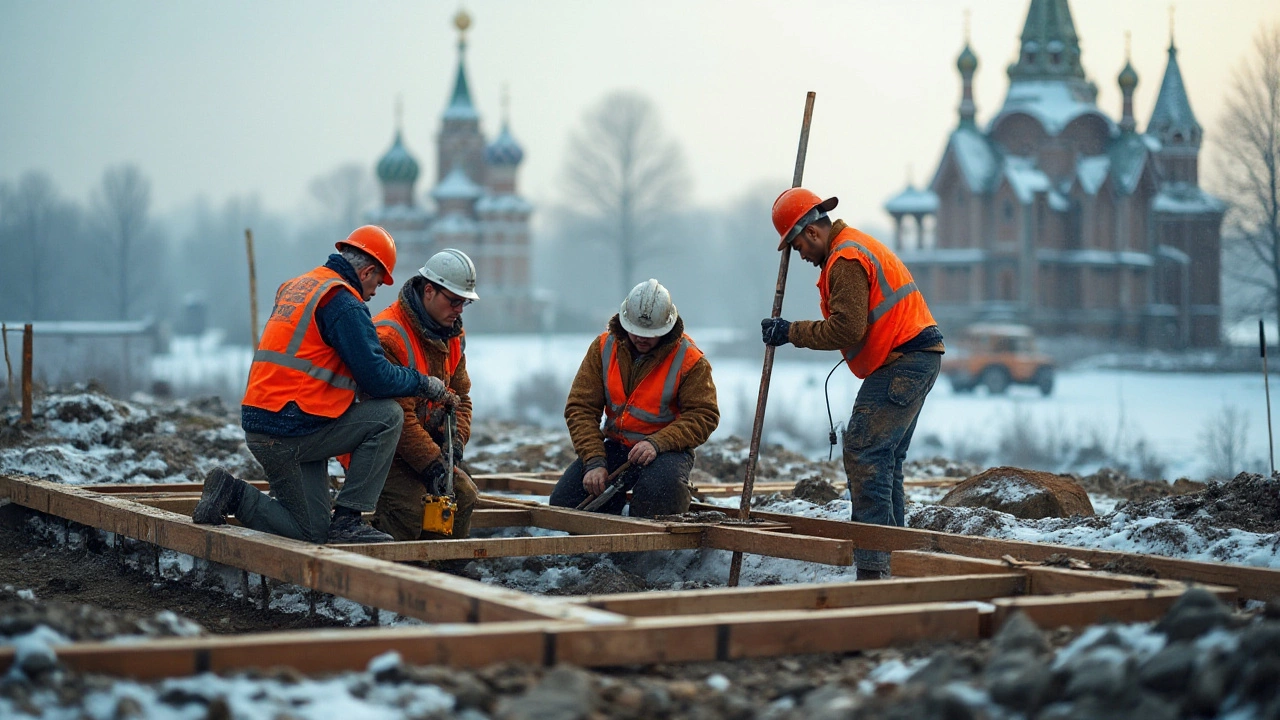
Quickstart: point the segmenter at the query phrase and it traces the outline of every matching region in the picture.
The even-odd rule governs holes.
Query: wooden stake
[[[13,381],[13,376],[8,344],[7,339],[7,325],[0,323],[0,337],[3,341],[3,350],[7,373],[6,387],[9,395],[10,402],[16,402],[16,394]]]
[[[245,228],[245,235],[248,265],[248,275],[251,329],[251,336],[254,350],[258,348],[258,320],[256,284],[256,270],[253,237],[251,229]]]
[[[1274,445],[1269,387],[1269,378],[1267,366],[1266,341],[1263,320],[1259,318],[1259,328],[1260,350],[1262,361],[1264,380],[1264,392],[1266,399],[1270,468],[1271,475],[1275,475],[1276,469],[1274,455]]]
[[[761,437],[775,351],[775,346],[766,345],[761,379],[740,505],[739,518],[744,521],[748,519]],[[792,188],[801,186],[806,155],[809,133],[816,93],[811,91],[807,94],[797,155],[793,176]],[[783,246],[771,315],[772,319],[780,317],[791,250],[790,246]],[[734,587],[738,586],[742,562],[742,553],[736,550],[732,556],[728,586]]]
[[[21,422],[25,425],[29,425],[33,422],[32,409],[32,399],[33,371],[32,367],[33,357],[33,327],[31,323],[24,324],[23,337],[22,400]]]

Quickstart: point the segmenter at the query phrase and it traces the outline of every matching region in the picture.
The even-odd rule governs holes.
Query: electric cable
[[[829,461],[833,460],[833,451],[837,441],[837,436],[830,405],[829,394],[829,382],[831,377],[835,371],[845,360],[841,359],[836,363],[828,374],[824,383],[824,397],[829,423]]]

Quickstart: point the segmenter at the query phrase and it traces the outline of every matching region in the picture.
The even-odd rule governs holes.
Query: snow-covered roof
[[[1153,210],[1157,212],[1175,214],[1209,214],[1225,212],[1227,206],[1224,202],[1197,187],[1183,183],[1176,183],[1164,186],[1153,200]]]
[[[1050,180],[1046,174],[1036,167],[1033,159],[1016,156],[1008,156],[1004,159],[1003,168],[1003,173],[1022,204],[1029,204],[1033,200],[1035,193],[1049,191],[1052,186]]]
[[[1057,135],[1073,120],[1083,115],[1092,114],[1104,121],[1110,132],[1114,132],[1114,122],[1098,109],[1079,84],[1061,80],[1030,80],[1011,82],[1005,102],[1001,110],[989,125],[988,132],[992,131],[1003,118],[1015,113],[1026,113],[1037,119],[1051,137]]]
[[[522,197],[512,194],[503,194],[499,195],[486,195],[478,200],[475,207],[477,213],[483,214],[488,213],[525,213],[532,212],[533,206]]]
[[[1113,142],[1108,151],[1111,164],[1111,174],[1121,192],[1130,193],[1135,189],[1141,177],[1149,155],[1159,149],[1159,142],[1152,137],[1126,132]],[[1152,141],[1156,147],[1152,149]]]
[[[478,119],[478,114],[471,100],[466,76],[464,58],[465,44],[459,43],[459,56],[454,88],[448,105],[443,115],[444,120],[465,120]]]
[[[962,126],[954,131],[949,139],[947,153],[953,154],[968,187],[975,192],[982,192],[989,188],[999,166],[999,154],[984,135],[975,129]],[[930,188],[932,189],[938,180],[936,174]]]
[[[1171,44],[1168,50],[1168,62],[1157,99],[1148,126],[1148,132],[1163,132],[1168,130],[1199,131],[1200,127],[1192,111],[1176,57],[1177,49]]]
[[[523,149],[514,138],[510,132],[508,124],[504,122],[501,131],[496,139],[485,150],[486,162],[491,165],[503,165],[512,166],[520,164],[524,155]]]
[[[1048,203],[1051,209],[1057,212],[1067,212],[1070,208],[1070,202],[1068,198],[1061,193],[1055,190],[1050,190],[1048,194]]]
[[[1106,179],[1111,163],[1110,157],[1103,155],[1089,156],[1079,158],[1077,162],[1077,176],[1083,190],[1090,195],[1096,194]]]
[[[431,196],[438,201],[443,200],[464,199],[468,200],[480,197],[485,192],[482,188],[471,180],[461,166],[455,166],[450,172],[431,192]]]
[[[432,225],[431,230],[433,234],[468,234],[477,232],[478,224],[471,218],[461,213],[448,213],[440,218]]]
[[[891,214],[929,214],[936,213],[938,208],[938,197],[933,191],[925,189],[918,190],[909,184],[904,190],[885,203],[885,210]]]
[[[1115,266],[1120,265],[1142,267],[1148,267],[1154,265],[1154,259],[1150,254],[1132,251],[1115,251],[1091,248],[1066,250],[1054,248],[1040,248],[1035,252],[1038,261],[1078,265]]]

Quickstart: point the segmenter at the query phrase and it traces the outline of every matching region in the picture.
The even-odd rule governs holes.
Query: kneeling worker
[[[455,464],[462,459],[464,445],[470,435],[472,413],[471,384],[466,368],[462,315],[465,307],[476,299],[476,269],[469,256],[457,249],[446,249],[432,256],[416,275],[405,282],[396,301],[373,319],[385,355],[394,363],[440,379],[457,396],[456,425],[451,435],[446,432],[446,409],[441,404],[419,396],[397,398],[404,416],[404,426],[371,525],[399,540],[408,540],[468,537],[471,516],[479,493],[469,476]],[[429,501],[447,496],[447,445],[451,440],[454,464],[452,532],[431,532],[424,530],[424,509]]]
[[[440,379],[392,364],[385,358],[366,304],[381,284],[391,285],[397,250],[390,234],[379,226],[362,226],[336,244],[338,251],[322,266],[281,285],[252,361],[241,411],[247,446],[262,466],[275,497],[266,495],[219,467],[209,472],[192,517],[195,523],[221,525],[231,513],[247,527],[314,543],[387,542],[393,537],[366,524],[360,513],[375,510],[403,425],[403,412],[393,398],[414,395],[452,405],[457,400]],[[345,453],[352,455],[345,483],[331,505],[327,467],[329,459]],[[368,398],[357,402],[358,391]]]
[[[636,286],[623,301],[620,312],[609,320],[608,330],[592,342],[576,376],[566,404],[565,417],[577,458],[566,470],[551,494],[550,505],[575,508],[585,500],[603,493],[609,474],[630,460],[633,468],[625,472],[632,487],[631,516],[646,517],[687,512],[691,499],[688,477],[694,465],[693,450],[705,442],[718,425],[719,413],[710,364],[688,335],[667,290],[653,278]],[[599,511],[620,515],[626,502],[625,492],[616,494]]]

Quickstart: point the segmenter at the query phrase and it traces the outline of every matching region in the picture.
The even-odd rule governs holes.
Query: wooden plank
[[[598,616],[582,616],[566,604],[438,572],[387,562],[324,546],[319,546],[234,526],[199,526],[182,516],[78,488],[19,476],[0,475],[0,496],[39,511],[151,543],[186,554],[238,568],[431,622],[480,622],[537,618],[619,622],[624,618],[592,609]]]
[[[1002,574],[1012,572],[1009,566],[1002,561],[970,558],[948,554],[918,551],[893,551],[891,555],[891,569],[894,577],[932,577],[942,575],[983,574]]]
[[[533,477],[510,474],[496,474],[488,475],[482,474],[471,477],[480,491],[499,491],[525,494],[549,496],[554,488],[557,481],[553,479],[541,479]]]
[[[118,483],[98,484],[79,486],[83,489],[93,492],[104,494],[166,493],[194,493],[198,495],[203,490],[203,482],[193,483],[146,483],[140,484]],[[251,485],[260,490],[265,491],[269,490],[269,484],[264,481],[251,481]]]
[[[716,549],[794,559],[840,566],[852,566],[854,545],[849,541],[818,538],[751,529],[745,527],[729,525],[706,525],[703,531],[703,546]]]
[[[821,609],[968,600],[983,600],[1024,594],[1027,583],[1024,574],[1009,571],[1003,574],[964,575],[936,578],[899,578],[870,582],[826,583],[658,592],[644,592],[571,598],[573,601],[633,617],[644,616],[666,616],[776,610]]]
[[[437,540],[372,544],[334,545],[330,547],[388,561],[417,561],[557,555],[687,549],[700,548],[701,538],[696,534],[681,534],[661,532],[504,538]]]
[[[908,643],[926,639],[966,640],[979,638],[980,626],[979,610],[976,603],[932,603],[869,608],[845,608],[825,610],[798,610],[635,619],[630,624],[607,627],[574,626],[553,632],[554,661],[586,666],[741,659],[806,653],[843,652]]]
[[[1064,596],[1052,596],[1038,595],[994,600],[993,628],[996,632],[1014,611],[1022,611],[1043,630],[1062,626],[1081,627],[1105,621],[1128,622],[1150,621],[1160,618],[1186,589],[1180,588],[1163,588],[1155,590],[1115,590],[1081,593]],[[1227,603],[1234,603],[1236,596],[1232,588],[1217,588],[1219,597]]]
[[[1208,563],[1144,554],[1111,551],[953,534],[935,531],[810,518],[788,514],[751,511],[751,516],[788,524],[796,534],[851,540],[860,548],[889,551],[916,550],[949,553],[969,557],[997,559],[1007,554],[1021,560],[1043,561],[1056,554],[1064,554],[1098,567],[1115,562],[1123,563],[1129,569],[1138,566],[1151,571],[1159,578],[1238,588],[1242,598],[1264,600],[1280,596],[1280,570],[1250,567],[1227,563]],[[711,505],[695,504],[693,509],[718,509]]]
[[[489,496],[482,496],[484,507],[508,509],[526,509],[530,514],[533,526],[577,534],[593,534],[640,533],[653,532],[700,533],[705,525],[690,523],[671,523],[582,511],[573,509],[547,506],[535,503],[524,504]]]
[[[525,509],[487,509],[481,508],[473,511],[471,518],[471,528],[511,527],[533,527],[532,515]]]
[[[546,631],[568,623],[528,621],[510,623],[433,625],[428,627],[328,629],[189,638],[163,638],[134,643],[80,643],[58,646],[58,661],[80,672],[148,680],[197,674],[204,671],[223,672],[253,668],[288,667],[310,674],[364,669],[372,658],[389,651],[399,652],[406,662],[419,665],[440,664],[458,667],[480,667],[507,660],[539,665],[543,661]],[[0,648],[0,673],[12,664],[14,654],[13,648]]]

